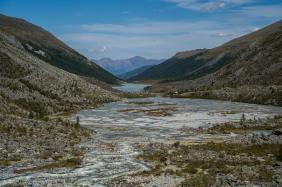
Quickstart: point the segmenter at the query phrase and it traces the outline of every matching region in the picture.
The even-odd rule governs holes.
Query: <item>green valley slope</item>
[[[171,81],[184,80],[188,80],[195,79],[214,72],[220,69],[224,66],[234,62],[240,59],[246,62],[241,64],[247,64],[252,63],[244,55],[244,53],[252,51],[253,53],[249,55],[255,55],[259,51],[265,51],[270,50],[269,48],[274,52],[278,53],[281,52],[281,48],[270,47],[273,45],[271,42],[275,42],[275,39],[280,37],[282,24],[282,20],[278,22],[260,30],[244,36],[233,40],[223,45],[216,48],[210,49],[199,49],[191,51],[182,52],[178,53],[173,57],[162,63],[151,68],[131,79],[134,80],[164,80]],[[277,54],[273,57],[277,59],[273,62],[266,62],[269,63],[275,63],[279,59],[279,55]],[[260,67],[259,67],[254,71],[258,72]],[[265,45],[270,45],[268,47]]]
[[[151,90],[157,92],[165,92],[170,95],[185,97],[194,97],[232,100],[256,103],[282,105],[282,20],[257,31],[233,40],[219,47],[211,49],[204,49],[178,53],[174,57],[159,65],[153,67],[133,78],[133,80],[158,80],[161,82],[153,86]]]
[[[25,49],[35,56],[48,63],[62,69],[75,74],[85,77],[90,77],[105,82],[109,84],[119,84],[119,79],[99,66],[93,63],[83,56],[65,44],[47,31],[22,19],[15,18],[6,16],[0,14],[0,31],[4,32],[7,34],[13,35],[22,45]]]
[[[122,74],[120,75],[118,75],[121,79],[126,80],[130,80],[130,78],[134,77],[142,73],[146,70],[152,67],[152,65],[146,65],[148,66],[143,66],[139,68],[133,70]]]

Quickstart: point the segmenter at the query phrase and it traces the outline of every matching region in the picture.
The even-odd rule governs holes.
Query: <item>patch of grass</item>
[[[17,100],[16,99],[15,104],[22,108],[27,110],[31,112],[34,112],[36,117],[37,118],[41,119],[43,117],[47,114],[46,106],[47,104],[42,102],[29,100],[27,99],[21,98]]]
[[[279,150],[282,146],[281,144],[271,144],[245,145],[234,143],[216,143],[210,142],[206,144],[194,145],[186,146],[186,149],[190,149],[197,150],[207,151],[209,150],[219,152],[224,151],[227,153],[225,154],[236,155],[245,153],[247,154],[257,156],[264,156],[269,154],[273,154],[274,156],[278,156],[279,154]],[[185,147],[182,148],[185,149]]]
[[[214,183],[216,179],[216,174],[214,173],[200,173],[195,175],[194,175],[189,178],[185,180],[181,183],[181,186],[192,186],[203,187],[212,186]]]
[[[161,167],[162,169],[162,166],[158,164],[157,164],[152,168],[151,169],[151,170],[144,171],[131,175],[132,176],[144,176],[144,177],[153,175],[154,176],[159,176],[162,172]]]
[[[166,109],[161,108],[159,109],[153,109],[146,112],[147,115],[151,116],[160,117],[169,116],[171,115],[170,111],[173,111],[173,109],[169,110],[171,109],[166,110]]]
[[[151,101],[145,101],[143,102],[128,102],[128,104],[137,105],[151,105],[155,103]]]
[[[14,155],[10,156],[10,160],[16,162],[21,161],[22,160],[22,156],[18,154],[12,154]]]
[[[143,92],[121,92],[123,93],[119,93],[118,96],[125,98],[144,98],[151,97],[155,97],[155,95],[151,93]]]
[[[174,143],[173,144],[172,146],[176,148],[179,148],[180,144],[180,142],[178,141]]]
[[[171,115],[170,111],[171,112],[176,111],[176,107],[160,107],[162,108],[150,109],[130,109],[132,108],[120,110],[117,112],[125,112],[140,113],[144,113],[149,116],[162,117]]]
[[[235,114],[239,112],[236,111],[223,111],[219,113],[223,115],[230,114]]]
[[[274,171],[270,169],[265,166],[259,166],[257,170],[259,176],[258,180],[257,178],[252,179],[255,180],[257,180],[265,182],[272,182],[274,173]]]
[[[267,120],[266,122],[254,120],[242,120],[239,122],[227,122],[222,124],[218,124],[214,125],[207,130],[208,133],[219,133],[228,134],[232,132],[236,132],[236,133],[249,131],[258,130],[273,130],[282,128],[282,118],[279,114],[272,119]]]
[[[141,156],[138,158],[142,158],[141,159],[157,163],[158,164],[164,163],[166,160],[166,159],[165,155],[159,152],[154,152],[154,153],[146,155]]]
[[[276,159],[281,162],[282,162],[282,146],[280,146],[278,153],[276,156]]]
[[[276,115],[275,114],[274,119],[282,119],[282,114],[278,115]]]
[[[81,162],[81,157],[74,157],[69,159],[60,161],[55,163],[51,163],[39,166],[29,168],[19,169],[14,171],[14,173],[21,174],[19,173],[34,172],[39,171],[47,169],[50,170],[50,169],[63,168],[76,168],[80,166]]]
[[[8,55],[2,52],[0,52],[0,61],[1,59],[0,67],[0,71],[1,77],[6,77],[14,79],[22,77],[27,75],[31,72],[30,71],[26,69],[19,64],[14,62]]]
[[[247,180],[257,182],[255,181],[264,182],[271,182],[274,174],[273,169],[270,168],[275,162],[282,159],[282,145],[277,144],[248,145],[225,143],[214,143],[212,142],[204,144],[182,145],[177,142],[171,145],[170,152],[162,149],[155,149],[138,158],[155,164],[151,171],[140,172],[140,175],[144,176],[155,175],[159,175],[162,173],[184,177],[185,179],[181,185],[184,186],[210,186],[215,183],[217,173],[226,174],[231,174],[235,177],[238,178],[242,177],[241,172],[242,174],[241,167],[243,166],[252,168],[254,172],[258,173],[258,175],[252,175],[244,176],[243,181]],[[199,157],[192,157],[188,155],[198,153]],[[237,155],[236,159],[230,159],[230,156],[234,156]],[[265,161],[260,160],[256,158],[261,158]],[[200,156],[205,154],[210,156]],[[253,159],[246,159],[246,157],[251,158]]]
[[[138,109],[121,109],[123,110],[118,110],[118,112],[129,112],[138,111]]]
[[[18,124],[16,125],[12,125],[14,126],[7,124],[0,124],[0,133],[5,133],[9,135],[21,137],[22,136],[26,136],[28,135],[28,131],[31,131],[29,130],[33,128],[29,128],[23,125]]]
[[[11,165],[11,160],[0,160],[0,166],[7,166]]]
[[[27,80],[23,79],[20,79],[20,82],[24,84],[26,86],[31,90],[36,91],[43,95],[44,96],[52,99],[56,99],[56,100],[60,101],[61,99],[58,95],[53,93],[48,90],[48,91],[42,89],[37,86],[38,85],[33,84]]]
[[[75,113],[71,111],[67,111],[69,112],[63,112],[52,115],[49,116],[50,119],[56,119],[61,120],[65,118],[69,117]]]

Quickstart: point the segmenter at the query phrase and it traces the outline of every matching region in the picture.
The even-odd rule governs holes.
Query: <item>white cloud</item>
[[[107,46],[104,46],[100,47],[88,48],[88,52],[93,53],[105,53],[107,50],[108,49]]]
[[[229,37],[233,35],[234,34],[219,32],[221,33],[216,33],[211,35],[211,36],[220,37]]]
[[[256,27],[252,29],[251,32],[254,32],[259,30],[261,28]]]
[[[223,13],[217,14],[211,19],[204,17],[197,20],[173,21],[156,21],[141,19],[133,19],[129,22],[124,24],[91,24],[77,25],[73,26],[72,33],[67,33],[61,36],[64,41],[90,58],[112,57],[113,58],[126,58],[137,55],[153,58],[169,58],[177,52],[199,48],[212,48],[224,43],[232,39],[257,30],[262,27],[276,20],[281,19],[282,15],[282,4],[277,5],[259,6],[247,6],[239,7]],[[220,7],[234,5],[245,4],[251,0],[218,0],[212,1],[208,0],[204,1],[188,0],[164,0],[171,2],[189,6],[188,5],[200,10],[204,7],[210,7],[216,3],[226,3],[218,6]]]
[[[279,5],[257,6],[250,6],[242,7],[242,8],[238,10],[234,10],[233,13],[238,14],[246,19],[247,18],[253,17],[258,18],[282,18],[282,4],[277,4]]]
[[[109,57],[116,58],[126,58],[137,55],[155,58],[168,58],[175,54],[176,52],[198,48],[211,48],[223,43],[241,34],[247,30],[250,30],[254,28],[246,25],[240,25],[231,27],[227,27],[219,22],[191,21],[168,22],[148,21],[148,22],[121,24],[98,24],[84,25],[80,27],[82,29],[78,32],[65,34],[61,38],[69,44],[91,58]]]
[[[143,22],[133,23],[125,25],[117,24],[95,24],[81,25],[81,29],[87,32],[99,32],[116,33],[137,34],[172,34],[172,33],[176,34],[180,34],[184,32],[187,33],[189,32],[191,28],[198,29],[198,30],[203,29],[209,28],[209,26],[210,22],[203,21],[195,22],[160,22],[146,21],[148,22]]]
[[[254,0],[208,0],[204,1],[198,0],[162,0],[167,2],[176,4],[179,7],[192,10],[203,11],[210,11],[217,10],[229,7],[237,6],[247,4],[253,1]]]

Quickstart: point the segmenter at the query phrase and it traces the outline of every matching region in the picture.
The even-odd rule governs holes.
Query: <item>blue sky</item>
[[[282,0],[0,0],[0,12],[7,15],[16,17],[23,18],[48,30],[72,47],[88,57],[96,59],[104,57],[109,57],[117,59],[131,57],[137,55],[152,58],[169,58],[177,52],[199,48],[211,48],[221,44],[229,40],[256,30],[281,19],[282,17]]]

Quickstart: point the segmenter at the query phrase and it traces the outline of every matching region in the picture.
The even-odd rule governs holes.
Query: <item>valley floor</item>
[[[0,119],[8,125],[2,127],[0,132],[1,138],[0,142],[1,148],[0,186],[22,185],[27,186],[135,186],[245,186],[281,186],[282,182],[282,125],[281,108],[277,107],[207,100],[157,98],[130,99],[119,102],[106,104],[98,109],[83,110],[71,118],[69,124],[58,119],[45,122],[33,120],[21,121],[20,125],[13,125],[20,118],[3,116]],[[79,115],[82,129],[74,122]],[[34,125],[24,126],[28,123]]]
[[[282,169],[282,119],[280,115],[274,119],[258,121],[247,121],[219,124],[207,129],[197,128],[199,129],[187,129],[187,133],[191,136],[195,136],[210,137],[204,141],[192,140],[180,140],[173,143],[169,142],[154,142],[138,145],[142,153],[138,158],[143,161],[151,163],[151,169],[146,171],[135,173],[129,176],[123,176],[111,181],[110,185],[118,184],[122,186],[137,186],[141,185],[150,186],[281,186],[282,179],[281,175]]]

